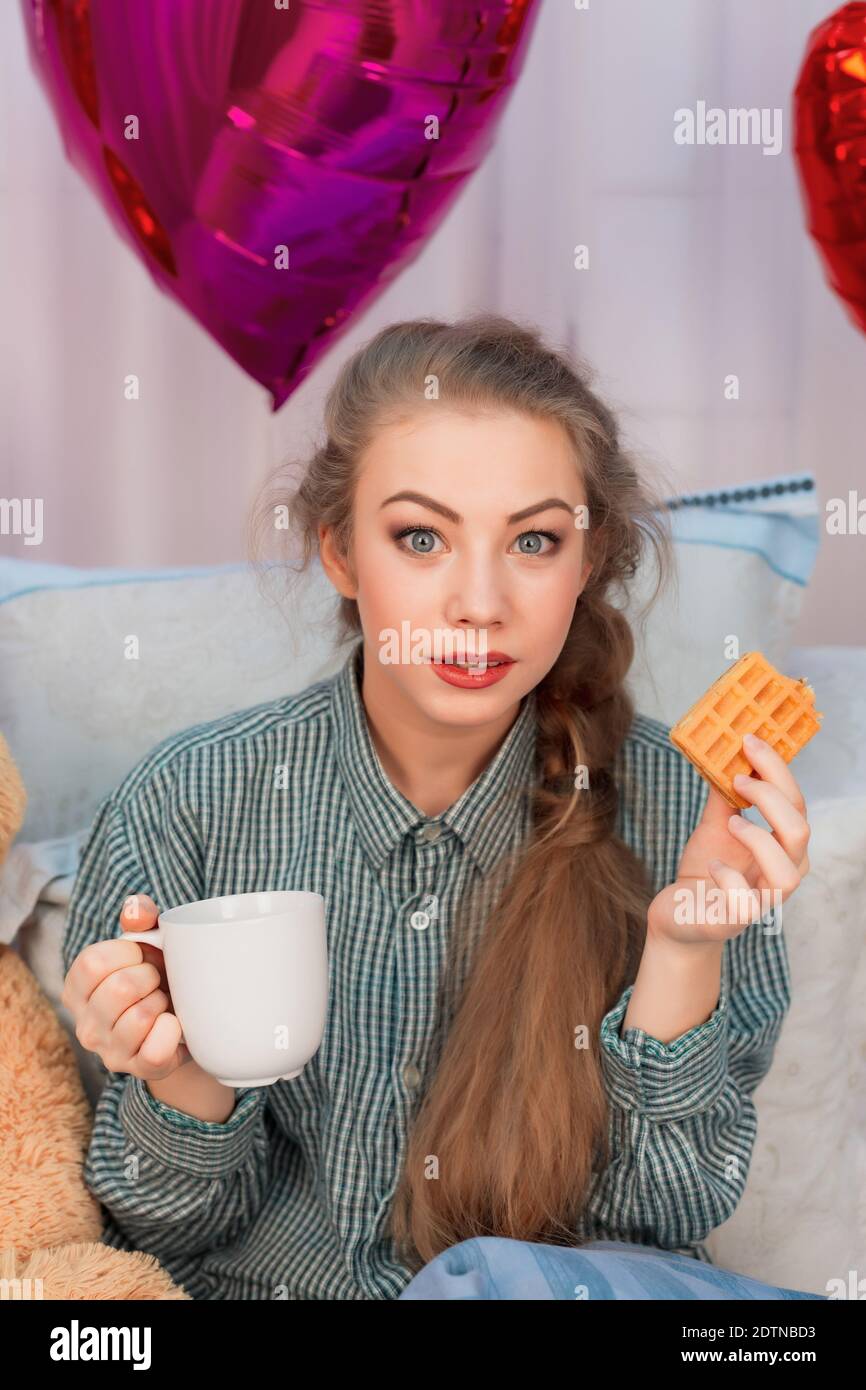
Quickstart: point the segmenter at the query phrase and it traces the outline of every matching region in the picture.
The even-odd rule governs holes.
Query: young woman
[[[571,1297],[582,1287],[596,1297],[810,1297],[714,1269],[701,1241],[733,1212],[744,1190],[757,1127],[752,1092],[767,1071],[790,996],[785,945],[775,915],[760,920],[756,889],[775,889],[783,902],[808,870],[805,804],[789,767],[765,744],[746,748],[756,774],[742,788],[773,830],[734,815],[670,743],[664,726],[635,712],[624,687],[634,638],[617,600],[649,549],[666,577],[671,551],[663,513],[620,446],[616,423],[579,370],[528,328],[489,314],[451,324],[425,319],[390,325],[347,361],[326,401],[326,436],[294,492],[274,495],[302,543],[302,569],[316,552],[338,593],[341,636],[355,640],[343,669],[303,691],[191,728],[161,742],[99,807],[78,875],[65,941],[66,991],[81,1043],[98,1054],[107,1071],[84,1176],[108,1212],[107,1243],[152,1252],[195,1298]],[[159,952],[122,938],[153,923],[157,909],[214,895],[288,887],[325,896],[330,960],[329,1012],[322,1046],[297,1079],[236,1092],[201,1071],[182,1045]],[[736,889],[749,911],[689,925],[677,905],[710,893],[733,905]],[[437,661],[436,634],[465,639],[465,654],[487,657],[476,673]]]

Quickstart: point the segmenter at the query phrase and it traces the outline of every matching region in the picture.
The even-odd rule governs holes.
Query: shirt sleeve
[[[234,1112],[222,1123],[201,1121],[155,1099],[142,1079],[109,1070],[98,1062],[107,1079],[98,1101],[84,1171],[84,1181],[130,1242],[165,1262],[200,1253],[232,1241],[251,1223],[263,1203],[269,1178],[269,1144],[265,1120],[266,1094],[263,1088],[240,1088]],[[63,943],[64,972],[90,942],[120,936],[119,912],[130,893],[147,893],[162,908],[206,896],[201,852],[195,820],[176,774],[163,770],[139,783],[135,791],[121,800],[117,792],[101,803],[84,847],[72,894]]]
[[[608,1238],[634,1240],[670,1250],[699,1242],[732,1215],[744,1191],[757,1132],[757,1114],[752,1094],[770,1068],[777,1039],[791,1000],[789,967],[781,922],[772,911],[724,943],[719,1000],[709,1017],[677,1038],[663,1043],[636,1026],[619,1033],[634,986],[630,985],[602,1021],[600,1032],[601,1062],[609,1101],[611,1161],[594,1181],[587,1210],[592,1229]],[[689,794],[681,846],[700,817],[707,795],[692,785],[699,774],[679,768]]]

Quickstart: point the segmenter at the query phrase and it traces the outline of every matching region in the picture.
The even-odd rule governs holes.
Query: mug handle
[[[124,931],[119,939],[125,939],[147,943],[164,951],[164,934],[162,926],[157,926],[147,931],[138,933]],[[180,1042],[186,1047],[186,1042],[182,1030]]]
[[[124,930],[118,939],[140,941],[164,950],[164,939],[163,928],[159,925],[147,931],[136,933]]]

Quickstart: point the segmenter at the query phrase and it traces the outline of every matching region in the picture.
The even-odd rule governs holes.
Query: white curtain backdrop
[[[833,7],[823,0],[591,0],[583,11],[567,0],[543,0],[527,63],[490,157],[417,261],[354,326],[280,412],[271,415],[269,398],[163,293],[111,227],[90,191],[68,163],[47,102],[29,66],[17,0],[0,5],[0,283],[3,295],[0,402],[0,496],[44,498],[44,540],[39,547],[0,535],[0,554],[82,565],[160,566],[242,559],[245,516],[264,475],[277,461],[307,448],[318,429],[323,396],[344,356],[382,325],[399,318],[491,308],[533,321],[598,368],[596,386],[621,413],[628,441],[652,465],[657,461],[688,491],[803,470],[816,473],[821,501],[866,487],[863,458],[866,343],[828,287],[805,228],[792,154],[791,96],[809,32]],[[850,644],[865,642],[863,536],[824,537],[796,640]],[[675,144],[674,111],[706,106],[782,108],[782,153],[766,156],[759,146]],[[141,380],[141,400],[124,400],[123,377],[133,371]],[[734,372],[740,379],[740,400],[725,400],[723,379]],[[577,244],[589,247],[589,269],[573,268]]]

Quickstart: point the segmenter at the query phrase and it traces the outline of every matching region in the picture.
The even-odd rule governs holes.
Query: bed
[[[680,589],[657,606],[641,633],[630,683],[639,710],[670,725],[722,671],[728,658],[757,647],[785,672],[812,680],[824,726],[796,763],[812,821],[811,873],[785,908],[784,923],[794,997],[769,1074],[756,1093],[760,1129],[746,1190],[735,1216],[709,1236],[707,1246],[715,1262],[769,1282],[819,1293],[850,1287],[849,1271],[866,1270],[866,750],[861,732],[866,722],[866,647],[793,646],[793,635],[821,536],[814,479],[805,474],[669,501]],[[11,943],[31,966],[69,1033],[88,1096],[94,1104],[102,1082],[94,1057],[81,1051],[63,1005],[60,941],[79,854],[97,806],[141,756],[170,732],[304,687],[335,670],[343,659],[326,634],[333,591],[315,568],[302,602],[286,602],[277,570],[256,578],[243,564],[160,571],[92,570],[0,560],[0,725],[24,778],[29,798],[26,824],[0,872],[0,941]],[[130,632],[138,636],[141,660],[123,661],[121,644]],[[639,605],[646,576],[640,574],[630,604]]]

